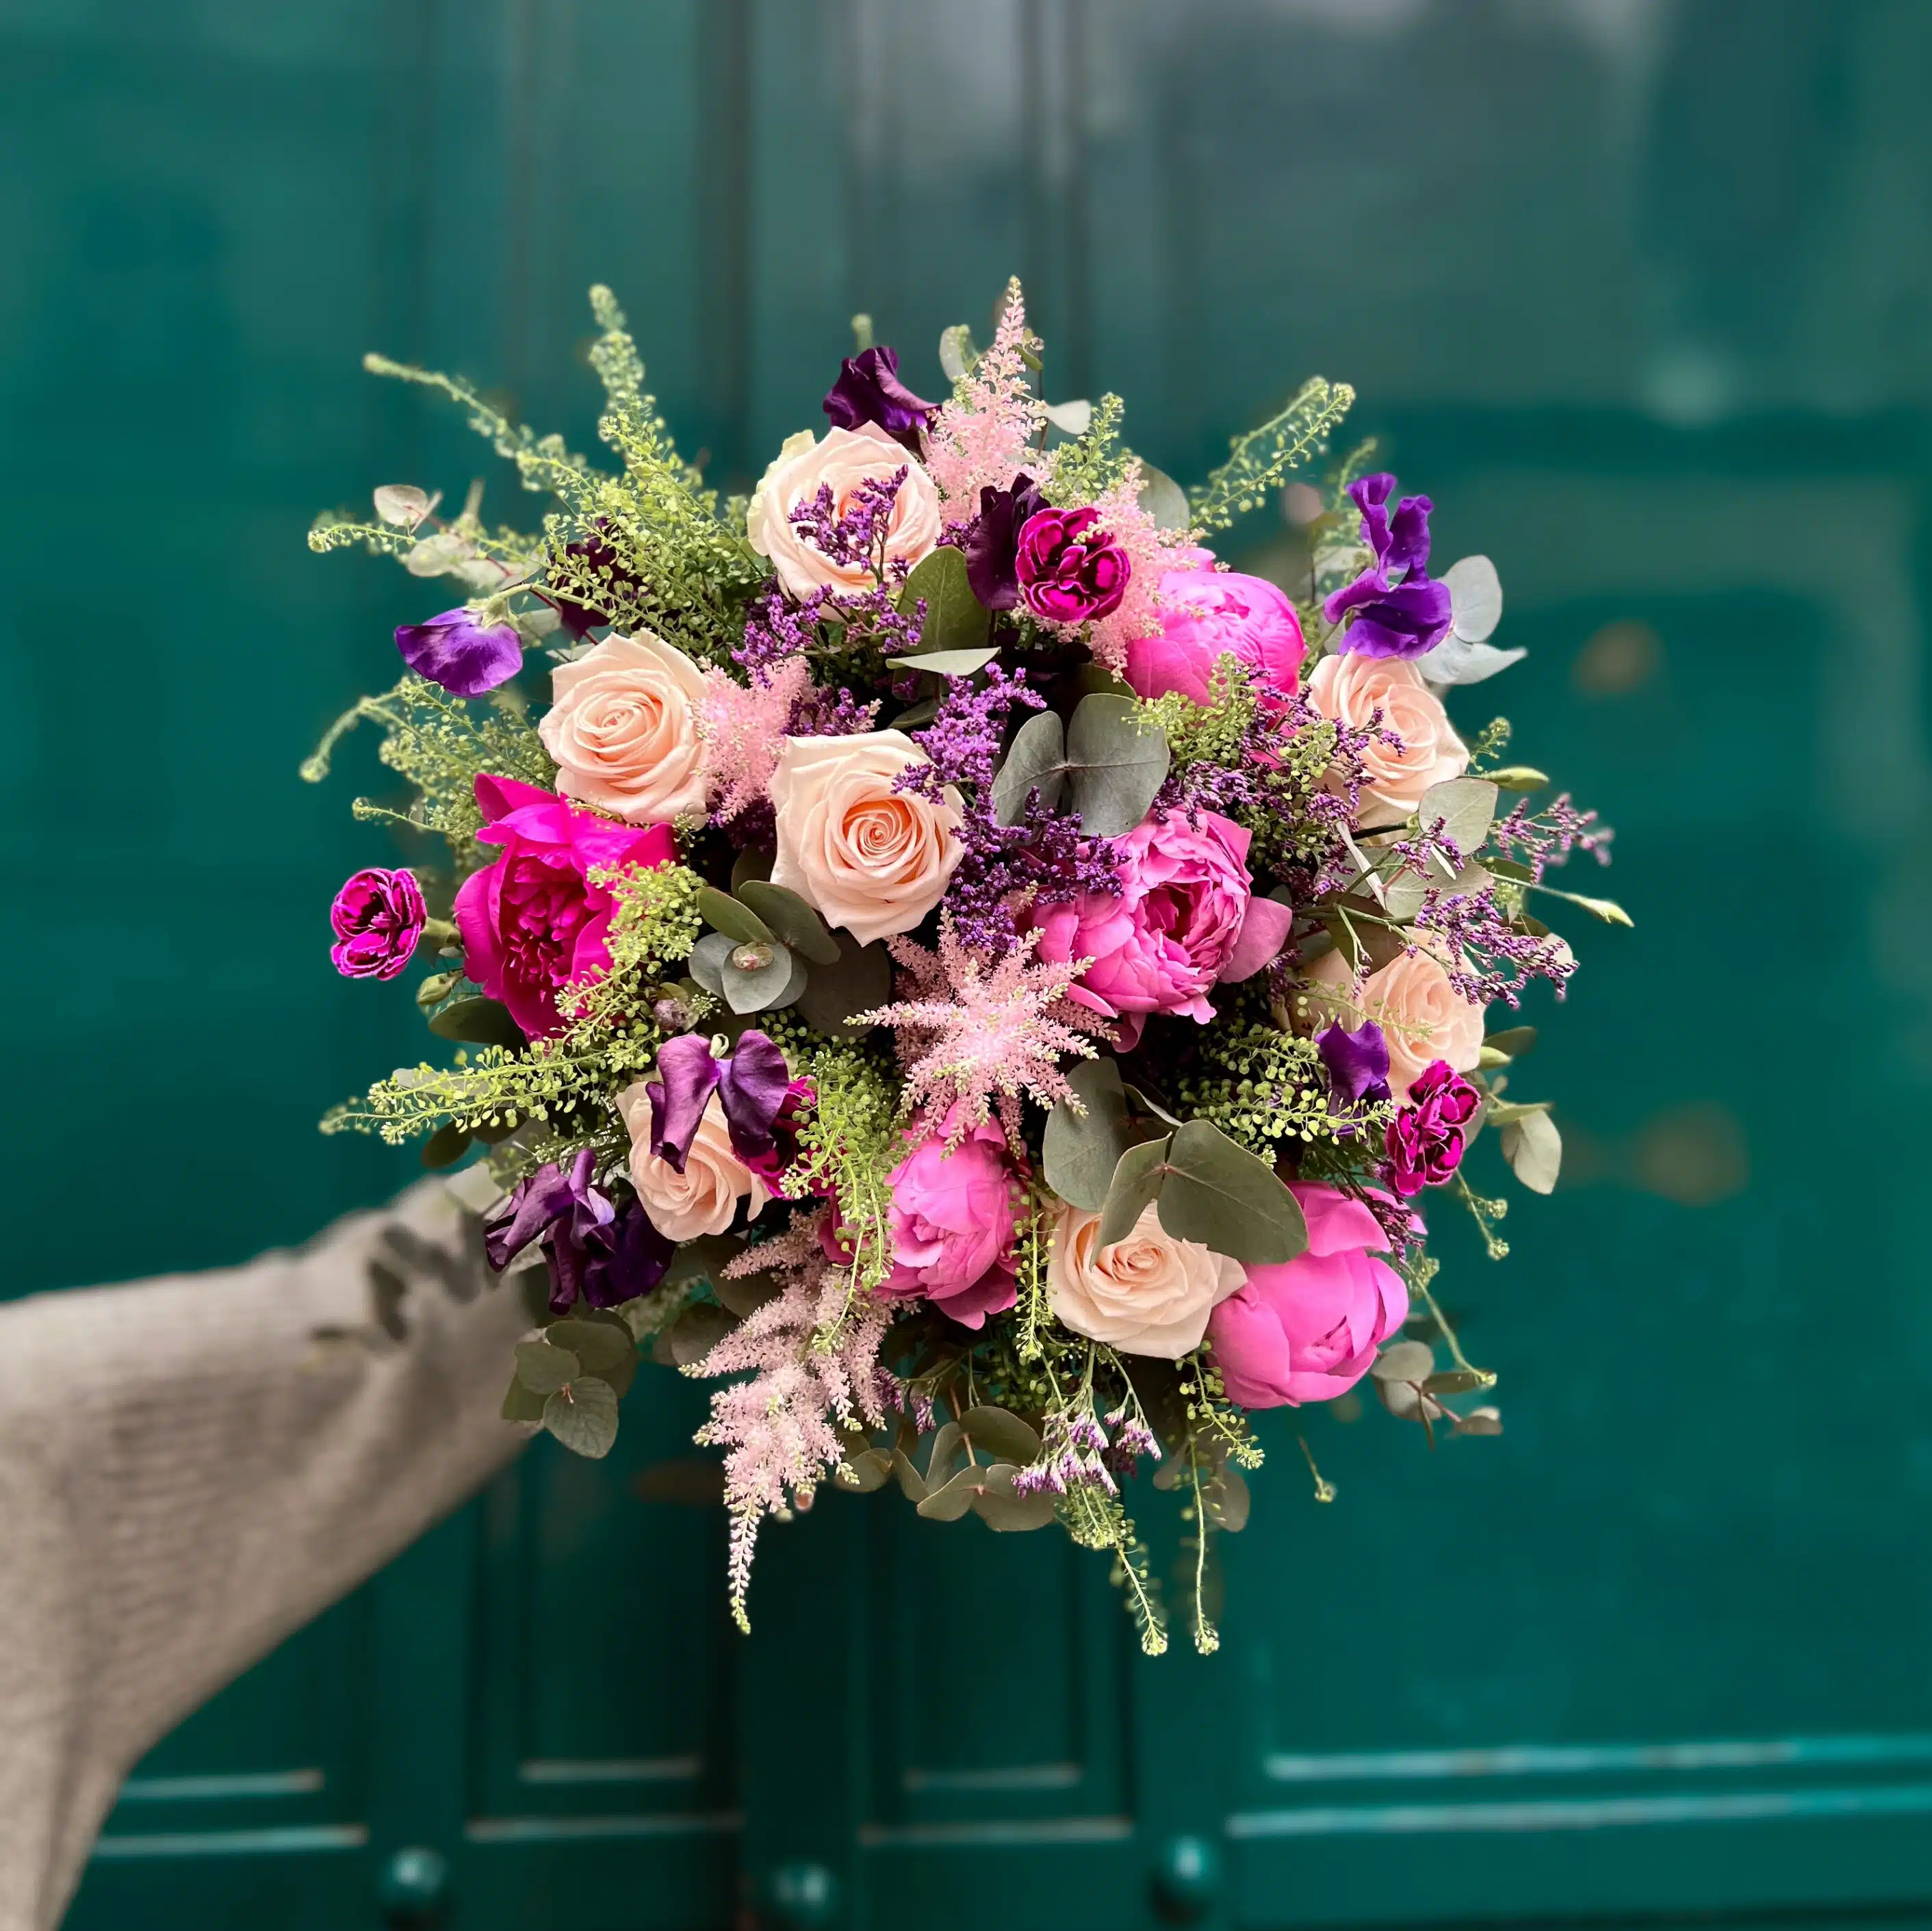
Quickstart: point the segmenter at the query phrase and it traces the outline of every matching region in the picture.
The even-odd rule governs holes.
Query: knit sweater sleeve
[[[309,1245],[229,1270],[33,1297],[0,1308],[0,1931],[52,1931],[69,1900],[93,1840],[129,1768],[184,1717],[459,1503],[514,1455],[529,1434],[498,1416],[509,1349],[529,1322],[518,1296],[482,1267],[477,1227],[433,1181],[410,1189],[385,1211],[350,1216]]]

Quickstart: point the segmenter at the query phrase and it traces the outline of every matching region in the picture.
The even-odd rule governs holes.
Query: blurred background
[[[359,370],[365,347],[471,373],[531,421],[593,448],[586,284],[614,285],[680,441],[740,484],[818,407],[862,308],[930,395],[941,327],[986,320],[1006,274],[1024,277],[1055,397],[1120,391],[1133,445],[1186,481],[1310,372],[1352,381],[1388,464],[1436,501],[1437,558],[1492,555],[1525,664],[1455,700],[1618,827],[1612,891],[1637,930],[1570,928],[1584,970],[1516,1085],[1555,1099],[1569,1160],[1552,1201],[1516,1200],[1501,1266],[1437,1203],[1442,1294],[1474,1357],[1499,1372],[1503,1438],[1426,1447],[1378,1409],[1299,1417],[1336,1501],[1318,1507],[1286,1417],[1230,1571],[1222,1654],[1142,1661],[1097,1558],[837,1496],[766,1542],[746,1643],[724,1621],[722,1511],[688,1440],[704,1392],[667,1375],[641,1379],[610,1462],[536,1450],[492,1490],[187,1724],[130,1782],[68,1922],[94,1927],[371,1927],[434,1908],[460,1931],[722,1927],[752,1901],[769,1920],[877,1927],[1220,1926],[1932,1912],[1932,1429],[1918,1145],[1932,1067],[1932,775],[1924,673],[1932,472],[1932,8],[1920,0],[0,0],[0,485],[17,574],[4,601],[4,1000],[11,1292],[237,1261],[400,1185],[412,1157],[314,1133],[325,1107],[420,1048],[407,989],[341,982],[326,960],[333,887],[387,850],[347,804],[380,780],[364,747],[320,791],[295,769],[332,716],[394,673],[391,629],[448,598],[375,559],[307,553],[311,517],[391,481],[460,493],[481,473],[500,517],[538,514],[453,416]],[[1292,568],[1294,531],[1270,513],[1228,546],[1249,568]]]

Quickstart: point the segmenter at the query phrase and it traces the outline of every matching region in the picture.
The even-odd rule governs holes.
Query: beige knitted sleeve
[[[52,1931],[126,1771],[186,1714],[454,1507],[515,1454],[530,1432],[498,1417],[512,1345],[530,1323],[517,1291],[486,1273],[476,1222],[461,1215],[440,1183],[426,1182],[380,1212],[346,1218],[307,1247],[225,1271],[33,1297],[0,1308],[0,1931]]]

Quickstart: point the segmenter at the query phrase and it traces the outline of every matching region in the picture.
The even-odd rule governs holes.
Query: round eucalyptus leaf
[[[1166,1174],[1164,1162],[1171,1141],[1162,1137],[1129,1148],[1118,1161],[1102,1213],[1097,1237],[1100,1246],[1112,1245],[1130,1234],[1147,1206],[1158,1197]]]
[[[769,941],[775,937],[774,932],[746,903],[709,885],[701,887],[696,895],[696,907],[700,916],[716,931],[740,943]]]
[[[1434,1372],[1434,1352],[1428,1343],[1406,1339],[1394,1343],[1382,1351],[1371,1367],[1370,1372],[1377,1380],[1420,1383]]]
[[[514,1350],[518,1378],[533,1392],[546,1395],[568,1384],[582,1370],[582,1364],[574,1352],[543,1339],[518,1343]]]
[[[1401,922],[1412,921],[1420,910],[1426,897],[1432,891],[1454,896],[1472,896],[1488,888],[1493,881],[1490,874],[1480,865],[1467,864],[1452,878],[1445,877],[1432,857],[1422,873],[1407,868],[1388,883],[1384,898],[1388,916]]]
[[[1270,1165],[1205,1120],[1194,1120],[1178,1129],[1169,1143],[1158,1197],[1161,1225],[1174,1237],[1198,1243],[1250,1266],[1280,1264],[1306,1250],[1308,1235],[1300,1205]]]
[[[722,932],[712,932],[699,939],[688,960],[692,976],[704,990],[716,997],[724,997],[724,976],[728,959],[741,942]]]
[[[1142,458],[1141,463],[1141,484],[1138,495],[1138,504],[1162,529],[1179,530],[1188,528],[1191,518],[1186,493],[1173,478]]]
[[[1449,780],[1431,787],[1424,796],[1418,808],[1418,821],[1426,832],[1440,819],[1443,835],[1453,841],[1466,859],[1474,856],[1486,838],[1495,816],[1498,796],[1498,787],[1486,780],[1465,777]]]
[[[1422,1383],[1424,1392],[1435,1396],[1457,1395],[1485,1389],[1495,1384],[1496,1375],[1476,1370],[1457,1369],[1430,1374]]]
[[[584,1372],[602,1375],[636,1350],[626,1326],[580,1318],[567,1318],[552,1323],[544,1330],[544,1340],[554,1348],[562,1349],[575,1356]]]
[[[668,1332],[667,1349],[674,1365],[682,1367],[701,1362],[722,1338],[736,1326],[736,1318],[724,1308],[700,1303],[686,1309]]]
[[[1493,1407],[1484,1406],[1476,1408],[1460,1418],[1454,1424],[1452,1432],[1456,1435],[1482,1436],[1499,1436],[1503,1432],[1500,1411]]]
[[[970,1465],[956,1474],[936,1489],[933,1489],[916,1504],[916,1512],[922,1518],[945,1522],[959,1520],[972,1508],[980,1488],[982,1471]]]
[[[775,1008],[782,1004],[796,973],[805,969],[787,947],[776,941],[754,940],[735,947],[727,956],[721,971],[723,996],[734,1013],[748,1015]]]
[[[768,927],[769,933],[815,964],[836,964],[840,955],[838,945],[818,911],[795,891],[766,881],[748,880],[738,889],[738,900]]]
[[[1527,1056],[1534,1047],[1538,1037],[1538,1029],[1533,1026],[1520,1026],[1487,1036],[1484,1042],[1485,1048],[1494,1050],[1508,1060],[1514,1060]]]
[[[1030,1425],[1008,1409],[983,1404],[968,1410],[960,1418],[959,1426],[970,1440],[974,1452],[990,1453],[999,1460],[1026,1465],[1036,1459],[1041,1452],[1040,1437]]]
[[[730,875],[730,892],[736,896],[748,882],[768,880],[775,862],[774,854],[752,847],[741,850],[734,859]]]
[[[452,993],[466,976],[459,970],[437,973],[424,979],[416,989],[415,997],[418,1006],[425,1009],[434,1007]]]
[[[1085,1210],[1099,1212],[1104,1207],[1120,1157],[1134,1142],[1128,1123],[1126,1098],[1117,1062],[1107,1057],[1081,1062],[1069,1073],[1069,1082],[1083,1111],[1075,1111],[1073,1104],[1064,1099],[1054,1107],[1047,1120],[1043,1136],[1043,1169],[1048,1186],[1062,1199]]]
[[[1038,790],[1043,806],[1050,810],[1059,805],[1066,784],[1064,732],[1058,715],[1049,710],[1034,714],[1019,730],[993,782],[994,817],[1003,826],[1016,824],[1024,815],[1029,793]]]
[[[816,1030],[833,1038],[849,1039],[859,1036],[868,1029],[847,1023],[856,1014],[878,1009],[891,998],[891,959],[884,943],[862,946],[851,934],[842,930],[836,934],[840,955],[837,964],[813,969],[796,1003],[798,1013]]]
[[[892,1471],[907,1499],[916,1504],[922,1501],[928,1492],[926,1482],[902,1449],[895,1447],[891,1452]]]
[[[947,1480],[955,1471],[964,1465],[970,1465],[963,1431],[957,1422],[950,1421],[942,1424],[934,1436],[926,1471],[926,1479],[929,1488],[936,1488]]]
[[[544,1426],[567,1450],[587,1459],[602,1459],[614,1445],[618,1430],[618,1397],[607,1382],[587,1376],[550,1394],[544,1405]]]
[[[1246,1526],[1250,1514],[1251,1498],[1248,1485],[1239,1471],[1231,1465],[1225,1465],[1203,1486],[1202,1500],[1212,1524],[1228,1533],[1238,1533]]]
[[[1501,1146],[1519,1181],[1530,1190],[1545,1195],[1553,1191],[1559,1174],[1562,1150],[1560,1132],[1546,1111],[1530,1111],[1502,1128]]]
[[[1131,699],[1098,693],[1081,700],[1066,734],[1065,759],[1071,787],[1070,804],[1081,816],[1082,830],[1095,837],[1124,835],[1142,822],[1168,772],[1171,750],[1161,731],[1142,722]]]
[[[942,331],[939,341],[938,360],[943,372],[949,381],[956,384],[970,372],[979,360],[979,352],[974,342],[970,325],[964,323],[950,325]]]
[[[456,1002],[435,1014],[428,1021],[430,1031],[440,1037],[454,1041],[517,1049],[526,1044],[525,1036],[502,1003],[481,997]]]
[[[893,1465],[890,1453],[876,1448],[869,1448],[850,1458],[838,1474],[838,1486],[855,1492],[871,1494],[881,1487],[892,1476]]]
[[[973,1509],[990,1528],[999,1532],[1025,1532],[1046,1526],[1054,1520],[1058,1499],[1051,1490],[1033,1494],[1015,1493],[1012,1480],[1020,1470],[1009,1463],[1001,1462],[980,1471],[980,1480],[972,1504]]]
[[[542,1421],[548,1393],[539,1393],[527,1387],[520,1375],[513,1375],[500,1410],[502,1420],[508,1421]]]
[[[1451,594],[1454,632],[1459,637],[1472,642],[1482,642],[1490,637],[1499,623],[1504,598],[1498,575],[1493,562],[1486,556],[1476,555],[1461,558],[1446,571],[1441,580]]]
[[[973,595],[963,550],[944,544],[932,551],[910,573],[896,601],[901,613],[910,613],[922,599],[926,606],[919,643],[922,652],[973,651],[986,646],[990,625],[990,612]]]

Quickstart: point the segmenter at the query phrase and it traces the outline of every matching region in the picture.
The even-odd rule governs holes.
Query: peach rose
[[[1382,1029],[1389,1050],[1390,1093],[1398,1102],[1406,1102],[1412,1082],[1432,1062],[1443,1060],[1459,1073],[1472,1070],[1479,1063],[1484,1029],[1484,1009],[1462,997],[1451,985],[1444,964],[1426,951],[1402,954],[1369,975],[1352,998],[1350,970],[1339,950],[1324,954],[1310,967],[1310,976],[1320,985],[1334,989],[1331,996],[1312,995],[1310,1003],[1324,1012],[1340,1012],[1351,1025],[1360,1015],[1375,1021]]]
[[[956,829],[962,820],[963,802],[953,787],[945,787],[943,804],[893,787],[903,772],[926,760],[910,739],[898,731],[886,730],[842,736],[787,738],[770,784],[778,834],[772,882],[800,893],[833,926],[843,926],[862,944],[910,930],[939,902],[964,853]]]
[[[788,512],[814,501],[821,487],[830,485],[836,510],[842,513],[855,487],[864,482],[886,481],[903,467],[908,472],[893,505],[886,539],[886,559],[915,565],[934,550],[940,529],[938,496],[932,479],[921,464],[878,424],[867,423],[854,430],[834,426],[820,439],[802,430],[788,439],[758,486],[747,512],[747,535],[753,550],[770,558],[784,589],[800,599],[820,587],[840,592],[870,589],[874,579],[863,563],[836,564],[791,525]]]
[[[1352,652],[1325,656],[1315,668],[1308,685],[1308,699],[1322,715],[1352,729],[1365,729],[1378,710],[1382,727],[1400,736],[1400,748],[1373,739],[1362,754],[1365,779],[1360,794],[1360,823],[1364,826],[1397,823],[1412,814],[1430,787],[1463,774],[1469,763],[1468,751],[1450,725],[1442,703],[1430,690],[1412,661],[1372,658]]]
[[[632,1142],[628,1168],[634,1185],[652,1222],[666,1237],[677,1243],[724,1232],[731,1226],[739,1200],[748,1198],[750,1215],[754,1218],[772,1195],[770,1189],[734,1153],[718,1096],[711,1095],[691,1144],[682,1176],[666,1160],[650,1153],[651,1107],[646,1081],[640,1081],[617,1094],[616,1102]]]
[[[552,675],[554,704],[538,725],[541,739],[558,766],[560,792],[633,823],[664,822],[704,809],[705,787],[697,719],[705,687],[700,668],[683,653],[646,633],[631,638],[612,635],[575,661],[557,666]]]
[[[1097,1244],[1100,1215],[1062,1204],[1055,1217],[1048,1279],[1052,1310],[1070,1330],[1129,1353],[1178,1359],[1201,1343],[1212,1308],[1240,1288],[1246,1273],[1240,1263],[1196,1243],[1178,1240],[1162,1229],[1156,1204],[1149,1204],[1126,1237],[1106,1248]]]

